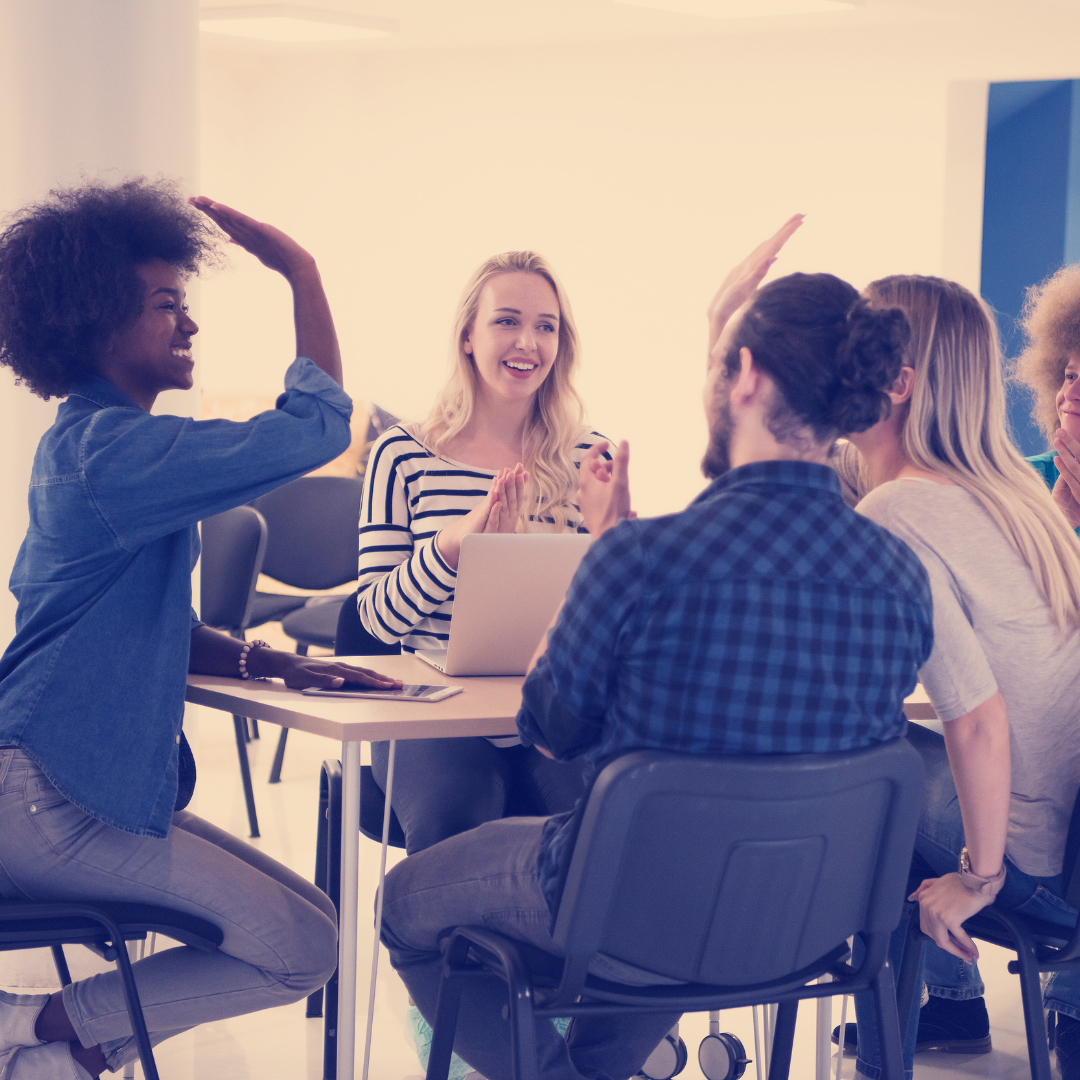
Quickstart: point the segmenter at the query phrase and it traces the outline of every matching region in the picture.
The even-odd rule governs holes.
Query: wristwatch
[[[960,852],[958,869],[961,882],[969,890],[981,896],[993,899],[1000,890],[1005,881],[1006,871],[1004,863],[998,873],[992,877],[984,877],[974,874],[971,870],[970,858],[966,845]]]

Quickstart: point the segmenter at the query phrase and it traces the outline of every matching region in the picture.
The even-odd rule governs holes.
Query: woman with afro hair
[[[189,912],[221,927],[225,940],[216,954],[175,947],[136,963],[135,973],[153,1043],[200,1023],[298,1001],[326,982],[336,964],[334,906],[320,891],[277,862],[184,809],[194,783],[194,764],[181,732],[186,673],[281,678],[291,687],[340,685],[345,677],[377,687],[397,685],[372,671],[242,643],[199,624],[190,606],[190,573],[199,552],[197,523],[307,473],[341,453],[349,443],[350,398],[343,391],[338,343],[314,258],[282,232],[203,197],[185,203],[168,184],[134,180],[113,187],[93,184],[59,193],[16,214],[0,236],[0,359],[32,393],[65,399],[36,453],[29,494],[30,525],[10,579],[18,603],[17,632],[0,661],[0,898],[40,900],[93,899],[159,904]],[[186,308],[184,281],[216,254],[209,220],[290,283],[294,299],[297,352],[275,409],[238,424],[151,414],[158,393],[192,387],[192,339],[198,330]],[[50,996],[0,993],[0,1074],[7,1080],[83,1078],[118,1069],[137,1056],[118,975],[110,972],[79,981]]]

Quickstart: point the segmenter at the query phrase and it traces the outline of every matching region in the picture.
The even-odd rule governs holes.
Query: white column
[[[0,215],[43,197],[50,188],[78,184],[83,177],[115,181],[134,175],[171,177],[192,192],[198,179],[198,0],[0,0]],[[13,634],[15,604],[6,582],[27,525],[27,485],[35,446],[55,414],[56,400],[46,403],[17,387],[5,368],[0,374],[0,651]],[[160,405],[169,412],[197,416],[198,389],[164,395]]]

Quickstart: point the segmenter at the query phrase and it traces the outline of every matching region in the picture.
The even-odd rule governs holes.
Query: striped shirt
[[[498,471],[472,467],[435,454],[419,442],[410,426],[396,425],[388,429],[372,447],[360,517],[359,586],[358,610],[364,627],[376,638],[387,643],[401,642],[404,651],[446,648],[457,574],[436,551],[435,536],[443,528],[470,511],[485,498]],[[576,469],[589,448],[605,437],[591,431],[583,436],[571,454]],[[567,509],[569,523],[562,531],[585,532],[579,508],[573,503]],[[553,519],[542,523],[529,516],[529,531],[552,531]]]

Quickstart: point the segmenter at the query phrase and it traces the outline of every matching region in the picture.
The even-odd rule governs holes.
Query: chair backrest
[[[260,513],[251,506],[240,506],[205,520],[201,524],[202,553],[201,558],[200,617],[207,625],[231,632],[241,632],[248,624],[257,579],[262,567],[268,538],[267,524]]]
[[[333,588],[356,579],[358,572],[358,543],[359,514],[363,483],[360,479],[324,476],[300,478],[254,500],[251,504],[263,514],[268,526],[268,540],[263,569],[265,574],[292,587],[313,590]]]
[[[787,976],[816,962],[856,932],[888,932],[898,924],[923,796],[923,767],[919,755],[904,739],[877,747],[843,753],[707,757],[655,752],[631,752],[608,765],[597,778],[585,807],[554,929],[555,942],[572,958],[601,953],[678,981],[746,986]]]
[[[355,592],[344,601],[339,612],[335,640],[335,654],[340,656],[363,655],[396,655],[401,653],[400,641],[390,644],[382,642],[367,631],[360,620],[357,604],[357,594]]]

